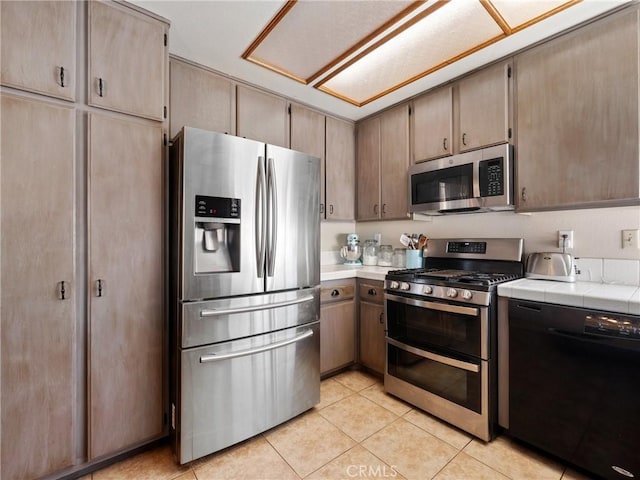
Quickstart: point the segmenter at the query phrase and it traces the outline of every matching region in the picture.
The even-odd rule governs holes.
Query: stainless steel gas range
[[[497,422],[497,284],[523,277],[523,239],[430,239],[423,269],[389,271],[385,280],[385,298],[387,358],[384,380],[385,390],[390,393],[486,441],[492,440]]]

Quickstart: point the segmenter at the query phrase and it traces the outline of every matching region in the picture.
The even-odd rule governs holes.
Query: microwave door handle
[[[435,310],[471,316],[477,316],[479,312],[477,308],[466,307],[462,306],[440,303],[423,301],[390,294],[385,294],[385,299],[409,305]]]
[[[421,357],[443,364],[475,373],[478,373],[480,369],[479,365],[466,362],[422,350],[409,346],[389,337],[386,338],[387,343],[395,346],[400,349],[407,351]]]
[[[265,257],[266,249],[266,237],[265,233],[266,227],[266,218],[267,195],[265,173],[264,158],[259,155],[258,160],[257,190],[256,201],[255,228],[256,256],[258,278],[263,278],[264,274]]]

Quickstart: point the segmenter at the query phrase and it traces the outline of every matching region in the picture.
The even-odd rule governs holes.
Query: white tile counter
[[[498,285],[498,294],[503,297],[579,307],[621,313],[640,315],[640,287],[632,285],[620,285],[590,282],[580,282],[570,283],[525,278]]]
[[[351,278],[363,278],[371,280],[378,280],[383,281],[388,271],[393,270],[398,270],[398,267],[364,266],[359,266],[341,265],[321,265],[321,281],[336,280]]]

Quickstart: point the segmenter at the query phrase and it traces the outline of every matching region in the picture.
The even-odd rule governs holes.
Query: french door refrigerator
[[[170,366],[171,438],[179,463],[185,463],[234,444],[275,426],[305,411],[319,402],[319,301],[320,295],[319,240],[320,236],[319,209],[320,159],[291,150],[229,135],[184,127],[173,141],[169,164],[169,242],[170,334],[171,348]]]

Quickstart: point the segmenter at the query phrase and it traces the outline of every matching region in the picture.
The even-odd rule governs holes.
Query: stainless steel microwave
[[[514,209],[513,180],[513,145],[504,144],[421,163],[411,166],[408,172],[410,211],[428,215],[506,210]]]

